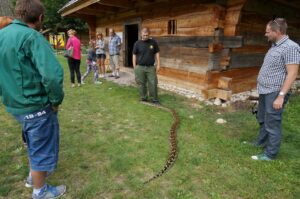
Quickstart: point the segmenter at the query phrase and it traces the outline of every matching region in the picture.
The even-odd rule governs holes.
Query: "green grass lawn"
[[[139,199],[148,198],[158,199],[165,198],[176,199],[203,198],[238,199],[245,198],[262,199],[266,198],[277,199],[300,198],[300,119],[299,115],[300,105],[300,95],[296,95],[291,98],[284,114],[282,147],[277,160],[272,162],[258,162],[250,160],[250,156],[262,151],[240,143],[244,140],[253,140],[257,134],[258,128],[255,118],[250,112],[247,105],[240,105],[245,108],[238,109],[234,107],[222,108],[207,106],[199,102],[192,101],[168,92],[160,90],[159,96],[162,103],[177,110],[181,120],[181,124],[178,130],[179,156],[174,166],[161,177],[146,185],[142,183],[160,170],[164,165],[169,149],[168,143],[169,129],[172,122],[172,116],[163,110],[138,103],[138,93],[136,88],[120,86],[106,81],[101,85],[92,85],[92,74],[88,79],[85,85],[79,88],[70,88],[69,72],[64,58],[58,57],[65,68],[65,99],[60,108],[59,117],[61,128],[61,143],[59,165],[55,173],[48,179],[49,183],[54,185],[67,184],[67,194],[63,198],[74,199],[135,198]],[[24,188],[24,180],[28,173],[26,153],[21,140],[21,127],[5,110],[1,103],[0,113],[0,198],[31,198],[31,189]],[[227,123],[220,125],[214,122],[219,118],[227,119]],[[85,70],[84,63],[81,70]]]

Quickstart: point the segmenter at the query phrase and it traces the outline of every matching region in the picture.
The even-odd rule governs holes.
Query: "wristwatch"
[[[285,93],[281,91],[279,92],[279,96],[285,96]]]

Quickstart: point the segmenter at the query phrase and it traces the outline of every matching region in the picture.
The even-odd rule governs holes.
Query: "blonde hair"
[[[77,32],[73,29],[71,29],[67,31],[67,33],[72,35],[76,35]]]

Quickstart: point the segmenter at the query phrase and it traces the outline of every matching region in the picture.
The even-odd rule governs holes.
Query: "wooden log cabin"
[[[286,17],[289,26],[288,35],[296,42],[300,43],[300,1],[296,0],[72,0],[58,11],[63,17],[75,17],[83,19],[88,23],[90,37],[95,38],[96,32],[101,32],[108,37],[108,28],[114,28],[116,32],[122,36],[122,49],[121,60],[125,69],[130,71],[132,64],[131,58],[133,44],[139,37],[141,27],[149,27],[151,31],[151,36],[158,41],[160,47],[161,63],[162,68],[159,72],[159,81],[194,91],[208,98],[216,97],[227,100],[234,93],[245,91],[256,87],[256,80],[259,69],[263,61],[264,56],[270,45],[265,38],[265,26],[268,21],[277,17]]]

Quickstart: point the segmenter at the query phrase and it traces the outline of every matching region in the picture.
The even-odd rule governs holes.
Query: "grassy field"
[[[241,104],[226,108],[206,106],[202,103],[189,100],[171,93],[160,90],[159,96],[162,103],[177,110],[181,120],[181,124],[178,130],[179,156],[174,166],[166,174],[144,186],[143,182],[160,170],[164,165],[168,152],[168,139],[169,129],[172,122],[172,117],[168,112],[138,103],[137,89],[133,87],[124,87],[106,81],[101,85],[93,85],[90,76],[85,85],[79,88],[70,88],[69,73],[64,59],[59,57],[65,69],[65,99],[61,107],[59,117],[61,128],[61,139],[60,158],[57,171],[48,179],[49,183],[54,185],[67,184],[67,194],[63,198],[74,199],[119,199],[136,198],[165,199],[222,198],[235,199],[240,198],[266,199],[279,199],[300,198],[300,119],[299,115],[300,105],[300,96],[296,95],[291,98],[284,114],[282,147],[278,159],[272,162],[257,162],[250,159],[250,155],[259,154],[261,150],[240,143],[244,140],[253,140],[257,134],[258,128],[255,118],[250,112],[249,105]],[[22,144],[19,124],[6,112],[4,107],[0,104],[0,198],[30,198],[31,190],[24,187],[24,180],[28,173],[26,152]],[[219,118],[224,118],[228,123],[220,125],[214,122]],[[86,68],[82,65],[82,71]]]

